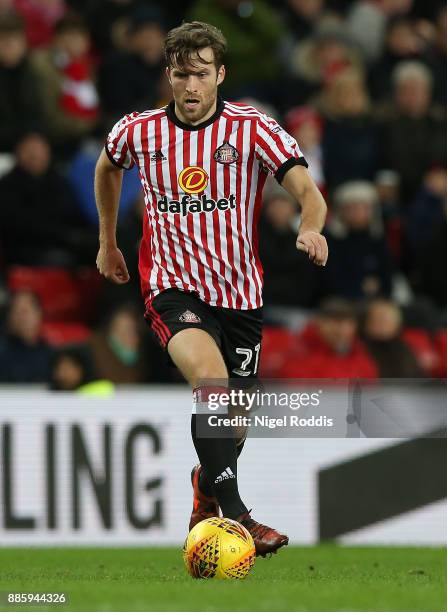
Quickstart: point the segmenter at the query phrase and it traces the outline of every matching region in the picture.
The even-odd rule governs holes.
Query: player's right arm
[[[129,275],[124,258],[117,245],[116,238],[117,219],[123,176],[123,170],[111,162],[104,148],[96,164],[95,175],[95,196],[99,219],[99,249],[96,262],[99,272],[108,279],[118,284],[123,284],[129,281]]]

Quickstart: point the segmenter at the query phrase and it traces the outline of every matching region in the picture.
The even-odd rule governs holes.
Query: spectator
[[[27,40],[31,48],[44,47],[51,43],[54,33],[54,27],[57,21],[62,18],[66,11],[66,6],[64,0],[15,0],[14,3],[16,9],[23,19],[25,24]]]
[[[321,191],[325,192],[325,180],[323,167],[322,148],[321,144],[323,131],[323,127],[322,120],[318,113],[310,106],[294,107],[285,115],[285,129],[296,139],[305,158],[309,166],[309,172]]]
[[[378,146],[377,131],[370,114],[370,102],[361,72],[351,69],[347,69],[342,71],[331,80],[328,84],[322,100],[322,110],[326,117],[323,140],[324,171],[327,185],[329,190],[346,181],[353,180],[372,179],[378,164]]]
[[[373,0],[357,0],[354,2],[349,2],[349,6],[347,18],[347,26],[350,34],[361,48],[368,62],[378,59],[381,54],[386,33],[388,22],[393,24],[399,19],[409,15],[411,11],[413,0]]]
[[[409,206],[406,217],[406,235],[409,248],[410,264],[412,268],[420,259],[426,246],[430,243],[442,224],[444,219],[444,211],[447,206],[447,168],[435,168],[428,171],[425,176],[423,183],[418,193],[415,198]]]
[[[51,370],[50,389],[54,391],[66,391],[70,392],[75,391],[84,395],[108,396],[114,393],[114,385],[109,381],[96,379],[93,369],[90,356],[85,346],[73,346],[61,349],[55,355],[52,362]]]
[[[388,246],[394,262],[400,265],[403,255],[402,251],[403,235],[403,223],[400,208],[400,185],[399,176],[396,172],[388,170],[382,170],[377,173],[375,177],[375,187],[377,191],[382,219]]]
[[[24,27],[20,19],[16,16],[7,14],[0,16],[0,152],[12,152],[20,135],[25,131],[39,127],[42,128],[43,122],[41,104],[38,94],[38,76],[28,57]]]
[[[134,14],[130,22],[127,36],[126,51],[113,52],[107,56],[99,73],[98,85],[107,124],[112,124],[125,114],[135,110],[140,111],[146,110],[158,105],[160,101],[160,90],[159,85],[162,77],[164,78],[163,48],[164,32],[160,10],[147,8],[143,11],[139,11]]]
[[[222,30],[228,42],[228,53],[225,63],[228,68],[226,78],[222,85],[222,92],[229,97],[254,96],[275,104],[277,96],[275,95],[276,85],[280,83],[280,67],[278,52],[283,32],[278,14],[265,0],[254,0],[247,2],[240,0],[197,0],[189,15],[190,20],[196,20],[210,23]]]
[[[306,38],[312,34],[318,21],[321,16],[324,9],[324,0],[286,0],[284,12],[284,21],[287,25],[290,33],[295,41],[300,41]]]
[[[14,0],[0,0],[0,19],[5,16],[10,16],[17,15],[17,13],[14,6]]]
[[[444,320],[446,320],[447,298],[447,275],[445,271],[445,261],[447,261],[447,208],[444,202],[443,211],[443,220],[436,229],[432,238],[426,245],[418,260],[414,277],[414,285],[417,293],[430,297],[444,312]]]
[[[149,365],[143,348],[142,337],[140,330],[140,318],[136,313],[134,308],[130,306],[120,306],[111,316],[104,330],[97,332],[90,342],[94,367],[100,378],[106,379],[118,384],[132,384],[148,382],[150,378]]]
[[[357,337],[357,319],[355,311],[351,303],[342,299],[331,298],[322,305],[316,317],[298,336],[295,351],[288,355],[283,366],[278,377],[285,378],[377,378],[377,372],[374,364],[361,342]]]
[[[104,57],[115,51],[125,50],[127,42],[127,33],[129,26],[131,15],[137,8],[141,4],[140,0],[97,0],[94,2],[87,0],[84,13],[91,31],[94,48]]]
[[[75,16],[66,16],[56,24],[52,47],[34,53],[33,63],[39,75],[40,95],[44,105],[50,138],[61,153],[71,154],[82,138],[91,134],[96,124],[99,112],[99,100],[93,78],[93,66],[89,56],[90,40],[89,33],[83,21]]]
[[[58,391],[73,391],[79,389],[82,385],[87,384],[94,379],[93,368],[86,348],[81,346],[74,346],[72,347],[66,347],[59,350],[54,354],[51,367],[50,389]]]
[[[98,217],[94,189],[94,180],[96,164],[99,156],[105,144],[100,141],[90,141],[80,147],[73,157],[67,170],[67,178],[76,196],[76,199],[83,217],[88,221],[90,225],[96,229],[98,228]],[[123,177],[118,216],[119,220],[128,214],[133,202],[137,196],[141,189],[141,185],[137,167],[123,173]]]
[[[42,310],[39,300],[33,293],[26,291],[20,291],[12,295],[8,311],[4,333],[0,335],[0,383],[42,383],[48,380],[50,369],[51,348],[41,339]]]
[[[362,69],[362,60],[357,50],[341,28],[332,26],[321,27],[309,38],[297,44],[291,52],[288,61],[288,71],[290,75],[290,80],[283,89],[283,95],[288,106],[307,104],[312,96],[316,95],[337,73],[346,68]]]
[[[139,14],[144,22],[144,11],[158,12],[164,24],[166,19],[167,29],[171,29],[182,22],[189,7],[195,0],[169,0],[169,10],[160,13],[163,3],[152,0],[101,0],[93,3],[88,0],[84,0],[86,5],[84,12],[90,26],[94,45],[103,58],[117,51],[125,51],[127,47],[128,32],[131,21],[136,21],[135,16]]]
[[[372,184],[365,181],[353,181],[341,185],[334,194],[335,210],[326,232],[330,256],[326,266],[322,271],[324,291],[325,295],[336,295],[352,299],[358,299],[380,295],[389,296],[391,292],[392,266],[390,255],[383,233],[378,204],[377,192]]]
[[[386,0],[378,0],[374,3],[369,0],[360,0],[350,3],[346,20],[347,29],[353,38],[360,47],[368,62],[378,59],[382,52],[388,16],[385,4],[386,5],[391,3]]]
[[[368,304],[363,327],[363,335],[368,350],[377,366],[380,378],[412,378],[421,377],[423,373],[415,356],[405,342],[401,339],[402,316],[398,306],[389,300],[377,299]]]
[[[434,88],[434,100],[445,107],[447,104],[447,85],[445,75],[447,72],[447,7],[445,4],[439,11],[435,22],[436,26],[436,35],[435,44],[432,52],[430,64],[432,69]]]
[[[86,224],[80,215],[69,184],[53,166],[51,162],[51,151],[47,141],[41,134],[33,133],[27,135],[18,143],[16,153],[16,165],[11,171],[0,179],[0,245],[3,249],[4,265],[75,265],[94,261],[97,240],[95,233],[86,231]]]
[[[399,16],[391,20],[388,25],[385,40],[385,49],[383,54],[374,64],[371,68],[370,75],[370,88],[372,95],[375,100],[383,101],[391,97],[392,91],[392,76],[394,69],[402,62],[422,58],[424,49],[421,37],[418,34],[414,22],[408,17]]]
[[[447,127],[445,110],[433,107],[431,103],[432,91],[432,74],[421,62],[402,62],[393,72],[394,102],[384,119],[382,124],[383,130],[381,142],[383,148],[381,157],[386,167],[397,171],[401,178],[401,191],[402,203],[407,204],[415,196],[424,174],[431,166],[447,164]]]
[[[297,250],[296,245],[296,240],[298,233],[299,220],[296,202],[291,197],[285,190],[276,188],[265,200],[263,214],[261,218],[259,228],[260,254],[264,272],[264,300],[267,305],[298,307],[309,307],[315,304],[317,285],[317,279],[316,268],[309,260],[306,254]]]

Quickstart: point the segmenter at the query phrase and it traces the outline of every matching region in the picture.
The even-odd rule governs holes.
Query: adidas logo
[[[235,478],[235,474],[232,471],[230,467],[227,467],[216,479],[214,482],[216,484],[221,482],[226,479]]]
[[[166,159],[166,158],[160,149],[156,151],[151,155],[150,160],[153,161],[157,162],[158,161],[165,161]]]

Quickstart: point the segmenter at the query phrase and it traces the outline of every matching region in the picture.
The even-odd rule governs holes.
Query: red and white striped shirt
[[[144,192],[147,214],[143,226],[139,267],[143,297],[147,305],[159,293],[174,286],[186,292],[193,292],[209,305],[238,309],[253,309],[262,306],[262,268],[258,253],[257,223],[260,212],[262,191],[268,172],[273,173],[279,182],[293,165],[307,165],[295,140],[279,126],[276,121],[250,106],[218,100],[217,110],[207,121],[195,126],[184,124],[175,115],[173,103],[164,108],[127,115],[114,126],[107,139],[106,150],[110,160],[119,167],[129,169],[137,164]]]

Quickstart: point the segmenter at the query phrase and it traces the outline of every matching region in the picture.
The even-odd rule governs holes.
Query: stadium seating
[[[58,321],[52,322],[48,321],[43,323],[42,330],[42,338],[51,345],[56,347],[68,344],[80,344],[86,341],[90,336],[92,332],[89,328],[81,323],[75,322],[70,322]]]
[[[439,365],[439,358],[438,349],[436,343],[429,334],[425,330],[416,328],[407,328],[403,330],[402,338],[414,353],[421,367],[428,376],[432,376],[436,375]]]
[[[259,371],[262,377],[276,377],[284,361],[292,350],[296,342],[296,337],[290,330],[280,327],[272,327],[266,326],[263,330],[263,339],[262,348]]]
[[[438,351],[439,359],[437,368],[435,374],[437,377],[447,378],[447,330],[445,329],[438,333],[435,339],[436,345]]]
[[[35,293],[40,299],[44,313],[44,320],[49,321],[72,321],[88,323],[95,316],[102,285],[100,276],[95,269],[86,268],[78,271],[72,271],[61,268],[39,268],[16,266],[9,268],[7,275],[7,284],[10,291],[29,290]]]

